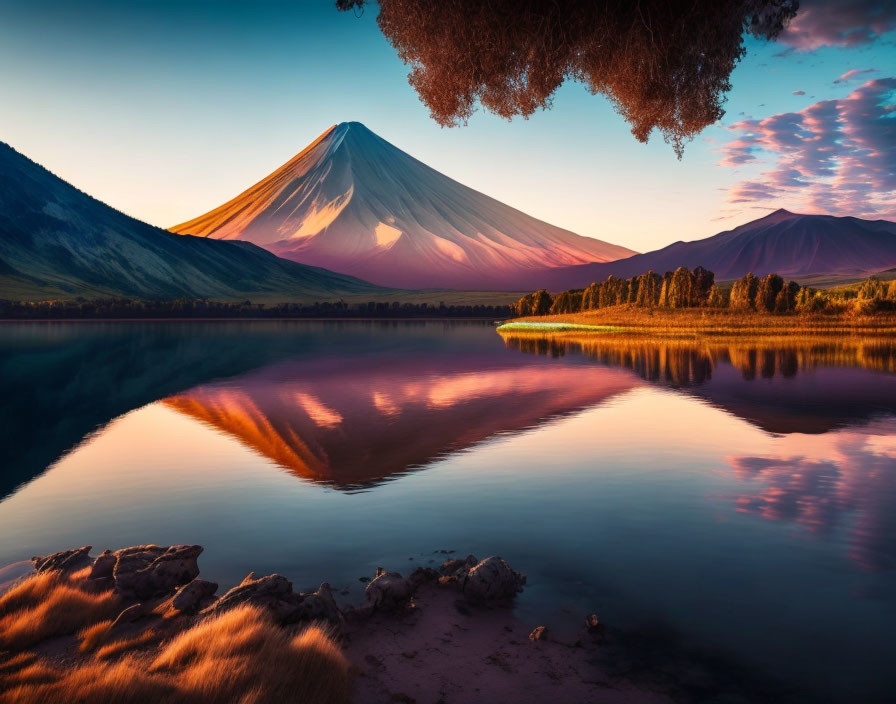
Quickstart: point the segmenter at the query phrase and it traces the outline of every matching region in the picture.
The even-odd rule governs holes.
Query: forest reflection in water
[[[689,340],[614,336],[559,336],[555,337],[502,334],[506,346],[523,352],[559,358],[573,351],[606,365],[630,369],[647,381],[667,383],[676,386],[699,385],[712,377],[713,370],[721,364],[727,364],[740,371],[744,380],[783,378],[794,378],[798,373],[821,367],[851,367],[886,373],[896,373],[896,341],[877,338],[857,339],[818,338],[812,341],[789,342],[784,338],[757,342],[748,338],[728,341],[714,341],[710,338],[693,341]]]

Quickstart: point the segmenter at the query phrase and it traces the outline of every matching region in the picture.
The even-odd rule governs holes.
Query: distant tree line
[[[75,319],[126,318],[401,318],[504,318],[512,315],[512,307],[505,305],[468,305],[416,303],[393,301],[389,302],[377,301],[350,304],[344,301],[307,303],[287,303],[268,305],[249,301],[237,302],[224,302],[199,299],[147,300],[122,298],[92,299],[79,298],[72,300],[58,300],[34,302],[0,300],[0,319],[44,319],[67,318]]]
[[[889,284],[875,277],[869,278],[855,288],[832,291],[803,287],[794,281],[786,282],[778,273],[759,277],[750,273],[728,285],[716,284],[714,272],[699,266],[692,271],[684,266],[660,276],[652,271],[627,279],[611,276],[604,282],[590,284],[587,288],[564,291],[553,297],[545,288],[523,296],[512,306],[518,316],[537,316],[575,313],[621,305],[643,308],[710,308],[749,312],[778,313],[871,312],[896,309],[896,281]]]

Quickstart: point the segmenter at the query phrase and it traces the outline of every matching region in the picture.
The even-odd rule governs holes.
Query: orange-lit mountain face
[[[204,215],[171,228],[175,233],[251,241],[282,257],[351,274],[378,284],[410,288],[453,288],[491,290],[516,287],[527,272],[556,267],[615,260],[633,255],[631,250],[567,231],[536,219],[450,179],[383,140],[360,123],[352,122],[333,126],[285,165],[229,202]]]
[[[239,382],[206,385],[165,399],[161,403],[227,434],[301,478],[349,489],[372,484],[403,473],[501,433],[517,432],[563,414],[578,411],[640,386],[641,381],[624,371],[595,367],[574,368],[545,365],[510,366],[484,369],[455,368],[408,376],[408,360],[397,360],[372,370],[344,370],[340,374],[324,373],[324,368],[308,369],[287,363],[239,378]]]

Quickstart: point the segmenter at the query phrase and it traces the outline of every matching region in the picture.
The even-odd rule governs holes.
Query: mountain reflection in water
[[[306,364],[285,362],[218,384],[207,385],[164,399],[161,403],[229,434],[298,477],[347,489],[373,484],[474,444],[499,433],[518,431],[556,416],[577,411],[642,384],[624,372],[597,368],[520,365],[478,369],[462,358],[432,364],[431,360],[393,357],[364,365],[347,364],[339,360]]]

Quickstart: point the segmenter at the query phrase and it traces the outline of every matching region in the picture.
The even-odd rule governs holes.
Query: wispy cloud
[[[796,50],[809,51],[825,46],[851,47],[869,43],[886,33],[896,29],[896,3],[877,0],[801,0],[799,12],[779,37],[779,41]]]
[[[878,70],[874,68],[870,68],[866,69],[854,69],[846,72],[833,81],[837,84],[848,82],[862,75],[876,72]]]
[[[896,217],[896,77],[866,81],[844,98],[817,102],[797,112],[779,113],[766,118],[741,120],[729,127],[735,136],[721,149],[723,156],[720,166],[735,167],[756,163],[767,167],[760,176],[738,182],[728,190],[728,201],[732,203],[774,202],[804,211],[872,217]]]
[[[802,96],[806,94],[804,90],[795,90],[794,92],[793,90],[793,95],[798,96]]]

